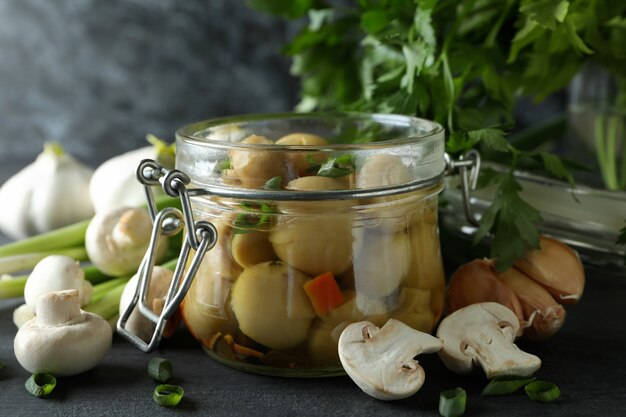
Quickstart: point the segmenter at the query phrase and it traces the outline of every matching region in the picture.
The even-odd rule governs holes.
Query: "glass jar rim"
[[[397,146],[408,143],[417,143],[431,139],[435,136],[442,135],[445,130],[439,123],[426,119],[413,116],[394,114],[351,112],[315,112],[305,113],[285,112],[283,113],[257,113],[222,117],[210,119],[186,125],[176,131],[176,138],[190,144],[233,149],[261,149],[265,151],[280,152],[296,150],[306,151],[331,148],[339,150],[356,150],[379,149],[391,146]],[[359,143],[336,143],[325,145],[296,145],[256,144],[215,140],[201,136],[200,133],[212,128],[233,123],[269,121],[274,120],[299,120],[330,120],[334,119],[343,120],[351,119],[364,121],[368,120],[382,124],[387,123],[400,126],[420,128],[430,128],[423,133],[402,136],[394,139],[380,141]]]

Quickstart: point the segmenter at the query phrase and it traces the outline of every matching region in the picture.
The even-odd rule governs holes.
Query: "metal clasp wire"
[[[445,175],[450,175],[457,171],[459,172],[460,183],[461,187],[464,208],[464,212],[467,220],[471,225],[479,227],[479,218],[474,214],[471,203],[470,191],[476,189],[479,174],[481,166],[481,160],[480,153],[476,150],[472,149],[460,156],[458,160],[454,160],[448,153],[443,156],[446,164]]]
[[[138,283],[131,302],[120,317],[117,324],[117,332],[145,353],[155,349],[160,342],[166,322],[173,316],[188,291],[205,254],[214,246],[217,239],[217,232],[214,226],[204,221],[194,222],[186,186],[190,181],[185,174],[177,170],[167,171],[151,159],[140,162],[137,172],[138,180],[144,185],[150,214],[153,220],[153,228],[149,245],[138,271],[139,276]],[[147,298],[151,279],[156,259],[157,247],[162,236],[173,236],[186,227],[187,231],[175,269],[173,278],[167,293],[164,306],[160,315],[156,314],[147,303]],[[155,324],[155,329],[149,343],[143,340],[125,327],[136,306],[142,315]],[[157,212],[152,187],[162,183],[164,191],[171,196],[180,198],[183,211],[170,207]],[[185,267],[188,263],[191,249],[196,250],[185,274]]]

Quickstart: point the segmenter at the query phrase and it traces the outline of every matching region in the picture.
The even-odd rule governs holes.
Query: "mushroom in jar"
[[[357,294],[352,290],[341,291],[345,302],[325,315],[318,317],[312,327],[308,337],[308,350],[311,356],[319,362],[328,365],[335,365],[339,363],[339,358],[337,348],[338,341],[342,331],[351,323],[363,320],[367,320],[373,323],[377,326],[381,326],[386,323],[390,316],[387,310],[383,312],[379,311],[379,314],[368,314],[361,310],[357,302]]]
[[[390,234],[373,232],[369,230],[359,231],[355,235],[355,251],[353,265],[356,292],[379,298],[388,296],[398,289],[400,285],[407,275],[411,261],[410,242],[405,233]]]
[[[287,159],[291,164],[300,177],[306,175],[311,165],[321,164],[325,159],[325,154],[321,152],[295,152],[287,154]],[[277,145],[315,146],[320,146],[327,145],[328,141],[324,138],[317,135],[306,133],[291,133],[280,138],[274,143]]]
[[[233,234],[231,244],[231,254],[236,263],[242,267],[249,267],[259,263],[276,259],[272,245],[269,241],[267,232],[254,230],[244,233]]]
[[[411,182],[411,173],[398,156],[386,154],[376,154],[366,158],[356,177],[356,188],[374,188],[391,186]],[[395,233],[406,229],[410,218],[409,214],[414,210],[414,199],[406,195],[373,198],[369,205],[377,207],[375,211],[367,220],[373,222],[376,228],[387,233]]]
[[[231,306],[240,328],[243,333],[255,341],[269,348],[278,350],[291,348],[299,345],[305,341],[315,314],[314,310],[304,290],[303,286],[309,277],[297,270],[281,262],[265,262],[245,269],[239,276],[232,289]]]
[[[232,331],[229,320],[228,299],[234,282],[242,270],[232,259],[229,251],[232,229],[223,221],[211,220],[218,232],[218,239],[214,247],[205,255],[188,292],[181,305],[181,312],[186,325],[194,337],[206,345],[210,345],[212,338],[217,332]]]
[[[443,310],[445,294],[445,277],[443,263],[441,254],[437,224],[427,221],[412,224],[409,230],[409,234],[411,251],[411,264],[404,284],[408,287],[431,291],[431,307],[434,312],[436,317],[439,318]]]
[[[242,147],[235,150],[230,151],[231,169],[224,172],[222,176],[232,184],[234,178],[240,183],[241,187],[248,188],[262,188],[266,182],[272,178],[279,177],[284,181],[289,177],[295,176],[295,173],[289,173],[287,165],[285,162],[284,156],[281,152],[263,149],[245,148]],[[239,142],[243,144],[264,145],[271,145],[274,143],[270,139],[256,135],[252,135]]]
[[[316,276],[329,271],[334,275],[340,274],[348,269],[352,263],[352,230],[349,214],[339,213],[332,213],[315,215],[300,215],[293,218],[287,215],[281,216],[274,230],[270,231],[269,239],[278,258],[291,266],[312,276]]]
[[[328,271],[335,275],[341,274],[350,267],[352,259],[352,237],[351,216],[343,211],[348,209],[353,202],[348,201],[316,202],[281,202],[278,207],[280,211],[287,214],[280,217],[277,226],[270,232],[269,239],[278,258],[290,265],[312,276],[316,276]],[[293,190],[306,191],[335,190],[345,188],[337,179],[316,176],[301,178],[291,181],[286,188]]]

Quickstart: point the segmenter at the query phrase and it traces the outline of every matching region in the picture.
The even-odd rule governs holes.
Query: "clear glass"
[[[368,320],[381,327],[389,318],[396,318],[419,330],[430,332],[442,313],[444,301],[444,276],[437,225],[437,198],[442,188],[444,141],[442,128],[434,122],[402,116],[351,114],[281,114],[227,118],[188,126],[177,132],[177,168],[190,175],[193,187],[207,189],[224,188],[251,191],[247,198],[229,198],[210,195],[191,198],[195,219],[212,222],[218,230],[218,242],[205,258],[180,309],[188,329],[212,357],[225,364],[250,372],[287,376],[329,376],[343,373],[337,354],[337,340],[342,330],[351,322]],[[256,191],[269,189],[283,196],[274,200],[260,199]],[[385,190],[384,195],[348,194],[345,190]],[[400,193],[408,183],[420,185]],[[334,199],[333,192],[344,194]]]

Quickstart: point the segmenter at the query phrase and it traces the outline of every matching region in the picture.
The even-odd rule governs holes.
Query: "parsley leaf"
[[[318,176],[321,176],[334,178],[338,178],[347,176],[353,173],[355,169],[354,155],[349,154],[345,154],[337,157],[331,157],[324,163],[320,167],[317,173]]]
[[[274,207],[271,206],[266,203],[241,203],[239,206],[242,212],[238,214],[235,220],[234,225],[233,233],[238,234],[244,234],[256,230],[263,229],[270,225],[273,214],[277,213]]]
[[[491,249],[491,257],[496,258],[496,269],[501,272],[511,266],[516,258],[522,258],[529,249],[539,249],[539,234],[536,228],[536,224],[541,218],[539,212],[521,199],[518,193],[522,189],[510,170],[501,180],[492,203],[482,216],[479,227],[475,236],[474,242],[477,243],[487,236],[490,231],[494,233]]]

